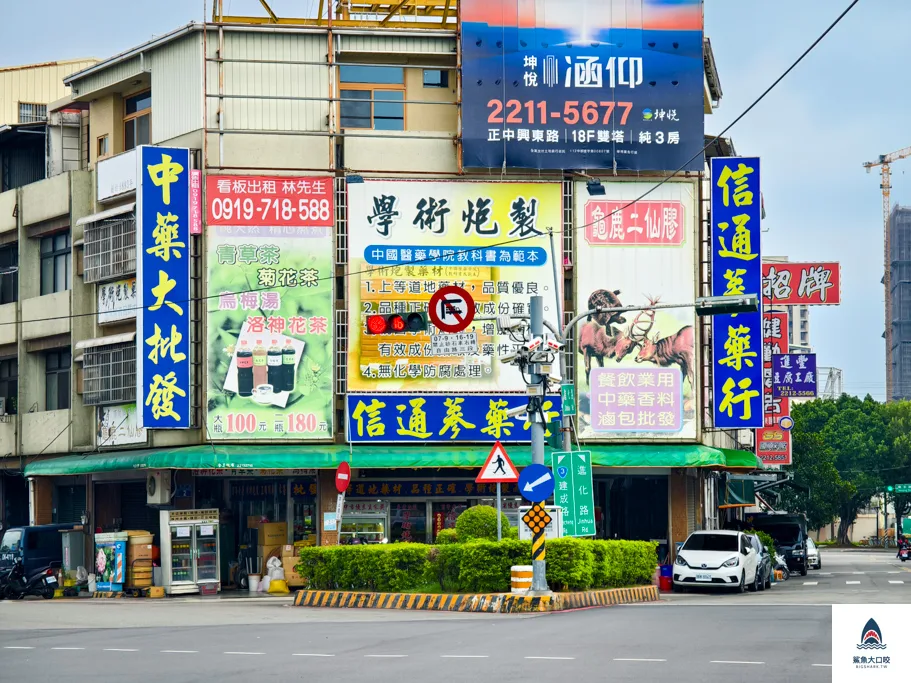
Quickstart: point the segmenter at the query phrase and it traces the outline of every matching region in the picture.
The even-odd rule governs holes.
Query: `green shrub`
[[[500,542],[481,540],[461,544],[462,552],[459,575],[459,590],[470,592],[508,592],[510,588],[510,567],[516,565],[527,565],[531,563],[531,544],[527,541],[504,540]]]
[[[767,533],[763,531],[754,529],[746,532],[745,533],[756,535],[759,539],[761,543],[769,553],[774,565],[774,560],[776,549],[774,539]]]
[[[657,550],[657,543],[642,541],[608,541],[608,543],[619,543],[620,551],[621,577],[622,585],[626,586],[651,583],[658,565]]]
[[[518,527],[508,526],[510,527],[504,527],[502,536],[504,540],[519,540],[519,531]]]
[[[497,541],[497,514],[496,509],[490,506],[480,505],[468,508],[460,514],[456,521],[456,531],[459,542],[466,542],[477,539]],[[508,518],[501,513],[501,520],[503,532],[509,528]]]
[[[548,586],[554,590],[584,590],[590,588],[593,584],[593,570],[594,554],[591,541],[568,537],[546,541],[546,565]]]
[[[458,542],[457,530],[449,528],[451,529],[443,529],[437,533],[436,539],[435,541],[437,545],[453,544]]]
[[[302,548],[300,554],[301,560],[298,569],[310,588],[319,589],[398,591],[412,590],[426,583],[431,574],[428,553],[430,547],[420,544],[403,544],[317,547]]]

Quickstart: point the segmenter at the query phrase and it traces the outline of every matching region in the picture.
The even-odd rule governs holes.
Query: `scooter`
[[[17,558],[9,574],[8,580],[4,589],[4,594],[7,599],[21,599],[28,595],[40,596],[44,599],[52,599],[58,584],[55,571],[61,567],[61,562],[53,562],[47,567],[38,571],[30,577],[25,576],[24,566],[21,558]]]
[[[775,552],[775,562],[773,568],[775,570],[780,570],[783,576],[783,580],[788,580],[790,576],[790,571],[784,558],[781,554]]]
[[[899,550],[899,559],[903,562],[907,561],[911,556],[911,549],[906,545]]]

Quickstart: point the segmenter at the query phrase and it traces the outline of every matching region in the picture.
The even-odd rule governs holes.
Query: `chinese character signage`
[[[366,502],[351,500],[352,498],[384,496],[452,496],[460,498],[490,496],[496,494],[496,484],[479,484],[471,480],[445,481],[431,481],[425,480],[356,481],[351,484],[345,504],[345,514],[372,511],[373,506],[385,513],[388,503],[384,501],[374,501]],[[501,488],[501,496],[520,496],[518,483],[502,483]],[[503,510],[516,509],[520,503],[504,501]]]
[[[760,245],[761,230],[760,158],[727,158],[711,158],[711,184],[712,296],[760,295],[762,281]],[[714,427],[719,428],[759,428],[763,426],[762,317],[760,312],[713,316]]]
[[[208,292],[208,336],[207,423],[209,438],[216,440],[261,439],[326,439],[332,437],[333,425],[333,210],[331,178],[208,176],[206,185]]]
[[[576,377],[579,437],[586,440],[654,438],[696,441],[698,407],[695,311],[690,307],[653,311],[643,310],[613,314],[605,312],[583,319],[575,331]],[[575,186],[577,224],[582,226],[576,245],[577,292],[574,310],[581,312],[600,307],[614,308],[692,302],[696,294],[696,185],[691,181],[672,181],[659,186],[643,182],[604,182],[605,196],[589,197],[584,181]],[[651,190],[648,201],[630,202]]]
[[[817,381],[816,354],[784,354],[772,357],[772,386],[773,396],[792,398],[815,398],[817,394]]]
[[[136,318],[139,301],[137,294],[136,278],[131,278],[114,282],[103,283],[97,284],[97,319],[99,324],[105,324],[123,320]]]
[[[701,170],[704,126],[703,4],[701,0],[548,0],[517,3],[513,0],[461,0],[462,108],[462,154],[464,167],[498,168],[660,170]]]
[[[596,536],[596,525],[594,497],[590,451],[554,452],[552,454],[552,468],[555,478],[554,503],[563,510],[563,535],[576,537]]]
[[[373,395],[347,395],[348,440],[352,442],[375,443],[400,442],[426,443],[439,442],[492,442],[499,441],[507,443],[529,442],[531,423],[522,418],[510,417],[506,413],[514,408],[527,406],[528,400],[524,395],[467,395],[451,396],[444,394],[373,394]],[[548,422],[558,418],[560,414],[561,400],[559,396],[546,396],[542,407]]]
[[[99,406],[97,410],[97,443],[99,448],[106,448],[125,445],[144,444],[148,441],[147,430],[138,426],[137,407],[135,403],[121,405]]]
[[[763,400],[764,426],[756,430],[756,454],[765,465],[785,465],[791,463],[791,432],[780,427],[780,419],[790,416],[790,399],[772,396],[772,359],[779,354],[787,353],[789,349],[788,328],[788,312],[764,312],[763,317]]]
[[[763,270],[762,297],[764,305],[840,305],[840,265],[836,263],[764,263]]]
[[[562,190],[560,182],[481,182],[369,180],[348,184],[349,247],[348,308],[348,388],[352,392],[430,391],[450,394],[524,392],[525,384],[519,368],[499,362],[497,357],[518,348],[518,342],[498,332],[495,321],[476,321],[465,333],[477,333],[477,354],[437,355],[431,343],[432,324],[428,332],[375,335],[366,333],[367,315],[426,311],[431,297],[439,288],[455,284],[467,290],[474,301],[477,316],[528,316],[531,295],[544,297],[544,318],[556,324],[557,308],[547,229],[562,226]],[[561,240],[556,238],[557,258],[562,263]]]
[[[137,313],[137,383],[138,427],[161,429],[187,428],[191,426],[190,397],[191,383],[190,334],[190,260],[189,247],[190,199],[190,155],[187,149],[142,146],[138,152],[136,230],[138,308]]]

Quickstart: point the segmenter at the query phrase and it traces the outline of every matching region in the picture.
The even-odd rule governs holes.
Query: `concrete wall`
[[[64,454],[70,451],[70,430],[68,426],[71,420],[69,410],[57,410],[55,411],[40,411],[22,414],[22,453],[27,454]]]
[[[0,234],[9,232],[17,229],[17,220],[14,214],[18,196],[17,190],[10,190],[0,194]]]
[[[57,176],[33,183],[20,188],[20,218],[22,226],[27,226],[57,217],[68,215],[70,211],[69,192],[70,174],[62,174]]]
[[[458,116],[458,107],[453,104],[405,104],[406,127],[410,131],[441,131],[455,134],[457,130]],[[431,87],[426,89],[423,84],[423,68],[405,69],[405,99],[415,101],[449,102],[453,103],[457,102],[456,91],[456,70],[445,71],[449,74],[449,86],[445,88]]]
[[[90,102],[90,126],[89,155],[90,163],[93,167],[98,159],[98,139],[108,134],[108,149],[111,156],[123,151],[123,100],[119,93],[113,93]]]
[[[16,322],[17,307],[17,303],[13,302],[5,305],[0,305],[0,345],[16,343],[18,337],[17,332],[17,327],[14,323]]]
[[[16,420],[11,418],[6,422],[0,422],[0,458],[13,455],[17,453],[16,442]]]
[[[96,423],[94,406],[84,406],[81,395],[76,394],[76,370],[78,364],[74,363],[71,379],[71,415],[73,422],[71,429],[71,444],[74,449],[91,448],[95,446]],[[72,241],[78,241],[84,237],[84,226],[76,226],[77,219],[91,214],[94,210],[94,174],[90,172],[73,173],[72,180]],[[95,310],[97,303],[95,284],[85,284],[83,278],[76,274],[74,257],[72,268],[71,304],[73,312],[90,312]],[[74,317],[69,321],[72,332],[72,348],[76,341],[94,337],[96,332],[95,317],[91,316]]]
[[[347,137],[343,139],[345,168],[353,172],[394,172],[455,173],[458,169],[458,163],[456,147],[454,140],[442,139],[422,139],[415,137],[420,135],[443,136],[438,132],[407,131],[403,132],[381,131],[357,131],[360,137]]]
[[[68,334],[70,330],[71,301],[70,290],[27,299],[22,301],[22,338],[26,340],[52,336],[60,334]],[[25,322],[30,320],[37,322]]]

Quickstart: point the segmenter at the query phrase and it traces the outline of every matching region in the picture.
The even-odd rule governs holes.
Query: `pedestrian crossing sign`
[[[486,461],[476,479],[476,483],[510,483],[517,482],[519,478],[518,472],[508,456],[501,443],[498,440],[494,445]]]

